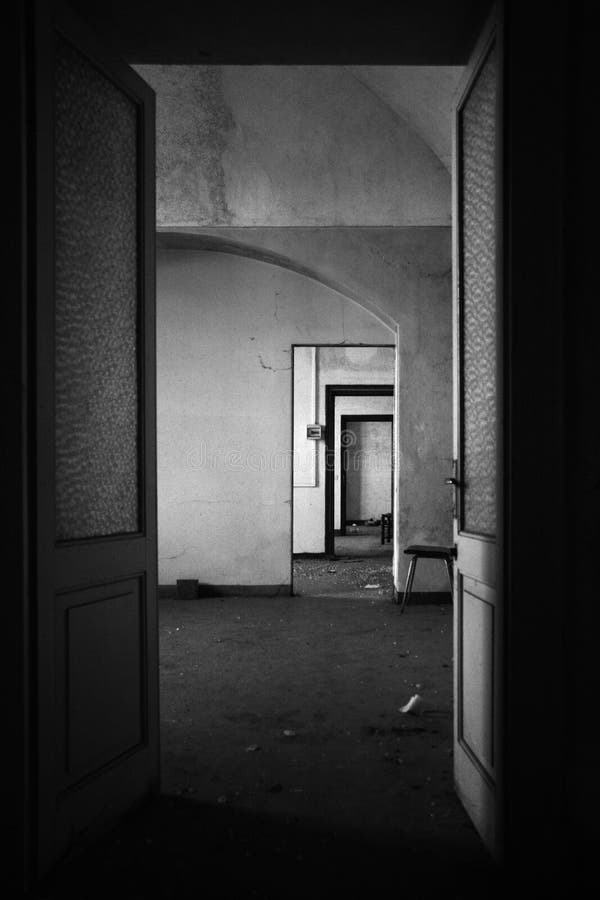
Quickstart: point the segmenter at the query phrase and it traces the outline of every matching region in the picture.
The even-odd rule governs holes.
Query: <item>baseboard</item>
[[[452,605],[452,595],[448,590],[441,592],[412,592],[407,606],[416,605]],[[404,595],[404,591],[398,591],[394,588],[393,596],[395,603],[401,603]]]
[[[334,559],[333,555],[322,552],[320,553],[293,553],[293,560],[300,559]]]
[[[292,595],[291,585],[287,584],[249,585],[219,585],[199,583],[195,599],[201,599],[225,597],[265,597],[288,596]],[[160,599],[177,599],[177,585],[158,585],[158,595]]]
[[[199,584],[198,588],[197,599],[228,597],[258,596],[262,597],[293,596],[290,585],[221,585]],[[409,605],[452,605],[452,595],[448,592],[412,592],[410,598]],[[158,585],[158,593],[159,599],[175,599],[177,595],[177,585]],[[293,557],[335,559],[325,554],[299,554]],[[394,588],[393,597],[395,602],[402,603],[403,591],[398,591]]]

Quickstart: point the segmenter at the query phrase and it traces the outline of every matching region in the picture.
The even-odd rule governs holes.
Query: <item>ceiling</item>
[[[365,7],[347,2],[339,6],[327,0],[272,4],[209,2],[197,0],[68,0],[69,4],[99,33],[104,35],[118,54],[130,63],[183,64],[293,64],[459,66],[466,62],[491,5],[489,0],[398,0],[394,3],[372,2]]]
[[[452,149],[451,145],[453,100],[464,70],[464,66],[350,66],[348,71],[416,132],[435,153],[449,171],[451,167]]]

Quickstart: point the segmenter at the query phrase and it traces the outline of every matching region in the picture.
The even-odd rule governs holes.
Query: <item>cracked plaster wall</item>
[[[390,332],[366,311],[313,281],[295,273],[257,261],[218,253],[168,250],[159,254],[157,303],[159,583],[172,584],[179,578],[197,578],[205,584],[290,584],[292,422],[291,347],[293,343],[322,342],[389,342]]]
[[[444,164],[413,129],[342,66],[146,66],[135,67],[157,93],[157,221],[160,226],[324,226],[337,225],[378,226],[450,225],[450,176]]]
[[[293,343],[389,343],[394,334],[364,309],[313,280],[280,267],[239,256],[210,251],[166,250],[159,253],[157,302],[159,583],[172,584],[179,578],[196,578],[207,584],[290,584],[292,407],[291,350]],[[442,485],[451,453],[451,387],[448,379],[450,312],[439,289],[437,303],[420,302],[418,321],[407,336],[412,340],[411,379],[400,386],[402,415],[409,427],[401,427],[400,457],[408,476],[400,485],[404,507],[400,539],[403,544],[423,537],[436,541],[448,538],[449,498]],[[444,590],[442,572],[423,566],[420,589]]]
[[[396,550],[413,540],[447,541],[451,536],[451,498],[442,485],[451,461],[451,327],[450,178],[443,164],[409,126],[341,67],[171,67],[138,67],[157,92],[158,226],[170,238],[201,236],[283,256],[381,317],[380,321],[317,282],[272,265],[205,250],[168,251],[159,257],[159,549],[162,584],[187,576],[218,584],[289,584],[290,486],[288,474],[267,481],[252,470],[192,479],[198,466],[180,462],[191,449],[195,453],[207,437],[231,444],[235,452],[271,447],[285,420],[289,432],[290,398],[286,354],[292,342],[395,340],[381,320],[397,330],[399,378],[398,400],[403,424],[399,437]],[[445,589],[442,582],[424,566],[418,589]],[[401,589],[405,573],[405,557],[396,551],[395,582]],[[272,279],[286,283],[283,318]],[[244,353],[250,343],[260,347],[249,360]],[[293,306],[294,326],[283,324]]]

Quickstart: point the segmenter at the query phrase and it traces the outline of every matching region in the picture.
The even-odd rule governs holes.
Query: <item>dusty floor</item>
[[[381,544],[381,530],[379,526],[372,526],[358,525],[355,532],[349,527],[346,535],[339,535],[334,538],[334,546],[336,555],[344,556],[373,557],[388,557],[391,564],[393,553],[393,546],[392,541]]]
[[[166,600],[161,604],[161,730],[164,796],[121,826],[101,844],[73,862],[43,896],[93,898],[116,890],[128,897],[283,898],[376,897],[383,889],[418,897],[491,896],[498,888],[497,876],[452,789],[451,723],[452,607],[416,605],[402,615],[390,601],[391,577],[389,558],[352,561],[299,560],[295,565],[297,597],[235,598],[189,601]],[[425,700],[421,716],[402,715],[398,709],[417,691]]]
[[[352,599],[391,600],[393,589],[392,564],[388,558],[363,558],[342,557],[334,560],[329,560],[320,558],[296,560],[294,564],[294,593],[296,597],[325,597],[348,602]]]

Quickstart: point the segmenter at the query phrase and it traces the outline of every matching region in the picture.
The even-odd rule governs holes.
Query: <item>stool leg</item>
[[[412,585],[413,583],[417,560],[418,556],[413,556],[410,563],[406,581],[404,594],[402,600],[400,612],[403,613],[412,590]]]
[[[448,576],[449,580],[450,586],[451,597],[453,597],[453,590],[454,586],[453,579],[453,564],[451,559],[447,558],[446,557],[445,562]]]

